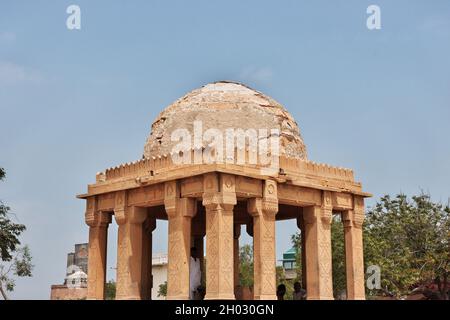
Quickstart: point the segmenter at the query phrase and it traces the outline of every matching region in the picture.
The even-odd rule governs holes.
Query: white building
[[[160,285],[167,281],[167,254],[160,253],[152,255],[152,267],[153,285],[152,292],[151,296],[152,300],[162,300],[166,297],[158,297],[158,293]]]

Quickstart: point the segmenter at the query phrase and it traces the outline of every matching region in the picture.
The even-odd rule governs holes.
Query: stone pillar
[[[147,208],[144,208],[126,205],[126,196],[125,192],[120,191],[116,193],[115,219],[118,225],[118,242],[116,298],[118,300],[140,300],[146,297],[142,274],[143,252],[144,229],[143,224],[147,217]]]
[[[234,266],[234,289],[235,297],[238,298],[241,294],[241,292],[239,292],[240,285],[239,272],[240,259],[239,254],[239,246],[240,228],[240,224],[236,223],[234,224],[233,243],[233,248],[234,260],[233,258]]]
[[[297,217],[297,225],[300,230],[301,243],[301,247],[297,249],[299,249],[301,253],[301,265],[302,271],[301,269],[302,275],[302,288],[306,290],[306,283],[307,285],[306,276],[306,261],[305,240],[305,233],[304,220],[303,215],[301,215]]]
[[[345,248],[346,268],[347,292],[347,299],[352,300],[365,300],[365,294],[364,268],[363,255],[363,245],[362,226],[364,219],[364,201],[362,197],[354,196],[354,210],[343,211],[342,218],[344,225]]]
[[[306,274],[307,300],[333,300],[332,267],[331,236],[331,221],[332,217],[331,194],[327,191],[323,191],[322,206],[313,206],[303,208],[303,213],[305,229],[306,268]]]
[[[233,175],[212,173],[204,175],[204,183],[203,204],[206,209],[206,235],[207,239],[206,244],[206,294],[205,299],[235,299],[234,292],[233,277],[234,273],[233,258],[233,209],[237,202],[235,190],[235,178]]]
[[[142,284],[143,292],[142,299],[147,300],[151,300],[151,293],[153,285],[152,268],[152,233],[156,227],[156,217],[148,217],[145,221],[143,225],[144,229],[143,235],[142,258],[142,266],[141,270],[142,274]]]
[[[189,270],[190,264],[191,232],[191,219],[196,213],[196,203],[195,199],[187,198],[180,198],[180,191],[178,181],[170,181],[165,183],[165,209],[167,213],[169,222],[168,249],[167,300],[189,300],[189,281],[190,277]]]
[[[278,212],[277,183],[272,180],[266,180],[264,185],[263,198],[257,198],[249,199],[248,204],[248,211],[253,217],[253,224],[254,228],[253,233],[254,261],[254,300],[276,300],[276,266],[275,243],[275,216]]]
[[[87,299],[94,300],[104,300],[105,296],[106,266],[107,268],[107,232],[109,223],[111,223],[111,214],[103,212],[96,211],[96,198],[89,198],[87,201],[87,210],[85,216],[85,220],[89,228],[89,244],[88,275],[88,286]]]

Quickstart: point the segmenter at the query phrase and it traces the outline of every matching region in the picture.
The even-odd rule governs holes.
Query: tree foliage
[[[6,294],[7,291],[13,291],[15,284],[13,276],[24,277],[30,277],[33,266],[31,263],[31,255],[28,246],[20,247],[19,235],[27,228],[22,224],[14,223],[11,219],[9,214],[10,208],[0,201],[0,283],[0,293],[4,300],[8,298]],[[0,167],[0,182],[5,178],[5,170]]]
[[[450,271],[450,208],[439,203],[432,202],[429,195],[421,194],[410,199],[406,195],[400,194],[392,198],[388,195],[383,196],[374,207],[368,210],[363,228],[364,252],[365,269],[373,264],[381,268],[381,289],[366,292],[368,296],[374,295],[387,294],[398,297],[403,296],[423,284],[433,283],[437,285],[442,298],[445,298],[445,291],[448,284],[448,278]],[[345,253],[345,247],[343,226],[339,215],[334,215],[331,228],[333,279],[334,295],[337,299],[346,290]],[[299,266],[301,262],[301,238],[299,233],[292,236],[292,242],[298,249],[296,253]],[[301,267],[297,268],[298,278],[301,278]]]
[[[381,279],[382,289],[396,296],[401,296],[409,292],[415,287],[427,283],[434,282],[441,286],[442,295],[446,286],[450,267],[450,208],[439,203],[432,202],[429,195],[422,194],[409,199],[406,195],[400,194],[392,198],[388,195],[383,196],[373,209],[368,210],[364,227],[364,254],[366,266],[377,265],[381,268]],[[368,292],[374,294],[379,292]]]
[[[116,282],[113,280],[109,280],[105,285],[105,300],[115,300],[116,292]]]
[[[250,244],[246,244],[241,246],[239,252],[239,282],[242,287],[253,287],[254,281],[254,273],[253,275],[254,270],[253,265],[254,267],[253,258],[253,248]]]
[[[167,295],[167,281],[163,282],[165,283],[160,284],[158,290],[158,295],[156,296],[161,297],[166,297]]]

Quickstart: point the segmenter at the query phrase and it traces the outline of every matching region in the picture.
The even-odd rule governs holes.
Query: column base
[[[174,296],[168,296],[167,295],[166,300],[189,300],[189,296],[183,295],[176,295]]]
[[[235,300],[235,298],[234,294],[207,294],[206,293],[205,300]]]
[[[119,300],[142,300],[142,298],[138,296],[120,296],[122,297],[117,297],[114,299]]]
[[[347,296],[347,300],[366,300],[366,298],[364,297],[352,297],[348,298]]]
[[[277,300],[277,296],[274,294],[272,295],[264,295],[256,296],[255,295],[254,300]]]
[[[318,296],[314,296],[310,297],[308,295],[306,300],[334,300],[334,297],[330,297]]]

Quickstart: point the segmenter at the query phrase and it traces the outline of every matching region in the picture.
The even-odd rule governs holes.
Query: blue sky
[[[7,170],[7,181],[0,184],[0,198],[10,206],[20,222],[28,227],[21,240],[31,247],[35,265],[34,278],[18,280],[13,298],[49,299],[51,284],[62,283],[65,273],[66,253],[73,249],[73,243],[86,242],[88,229],[84,222],[84,202],[74,197],[95,180],[95,173],[113,165],[139,159],[152,122],[163,108],[187,92],[209,82],[226,79],[242,82],[273,97],[285,106],[297,120],[312,160],[354,169],[356,178],[375,197],[367,202],[369,206],[383,194],[429,192],[435,200],[446,202],[450,194],[450,58],[450,2],[445,0],[423,1],[340,0],[326,1],[132,1],[4,1],[0,1],[0,165]],[[277,223],[277,256],[290,247],[289,236],[297,230],[294,222]],[[366,8],[371,4],[380,5],[382,29],[371,31],[366,28]],[[81,30],[66,29],[66,9],[72,3],[81,7]],[[167,224],[159,223],[155,236],[154,252],[165,252],[167,244]],[[114,267],[115,255],[116,227],[111,224],[108,268]],[[109,269],[108,279],[114,277],[114,269]]]

